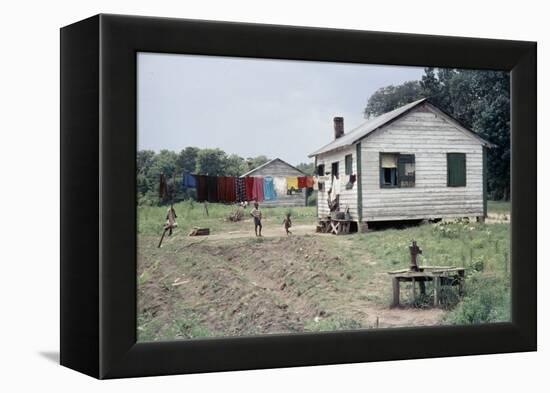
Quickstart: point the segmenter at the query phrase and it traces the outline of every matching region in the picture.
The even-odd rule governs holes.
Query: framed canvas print
[[[61,28],[61,364],[97,378],[107,378],[499,353],[536,350],[536,43],[528,42],[108,15],[100,15]]]

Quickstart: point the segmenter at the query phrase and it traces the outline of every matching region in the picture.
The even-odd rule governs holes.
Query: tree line
[[[497,71],[425,68],[424,73],[420,81],[410,81],[396,86],[392,85],[381,88],[374,93],[368,100],[364,113],[367,118],[382,114],[419,99],[426,98],[436,106],[455,117],[460,122],[496,146],[488,150],[487,159],[488,183],[488,195],[490,199],[499,200],[510,200],[510,84],[508,72]]]
[[[175,176],[176,182],[171,186],[175,187],[175,201],[182,200],[192,196],[193,190],[186,190],[181,186],[182,174],[186,172],[194,174],[206,174],[214,176],[239,176],[269,161],[268,157],[264,155],[244,158],[235,154],[229,154],[218,148],[207,148],[187,147],[179,152],[168,150],[162,150],[158,153],[151,150],[141,150],[137,152],[136,162],[137,176],[136,180],[137,188],[138,204],[159,204],[158,192],[160,176],[162,172],[170,183]],[[302,163],[296,166],[307,174],[313,174],[314,168],[312,163]]]

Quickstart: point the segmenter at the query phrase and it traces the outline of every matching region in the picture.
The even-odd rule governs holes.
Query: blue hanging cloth
[[[273,200],[277,199],[277,196],[274,187],[273,178],[270,176],[265,176],[263,180],[264,201],[265,200]]]
[[[188,173],[184,172],[182,178],[182,186],[185,188],[196,188],[196,180],[195,176]]]

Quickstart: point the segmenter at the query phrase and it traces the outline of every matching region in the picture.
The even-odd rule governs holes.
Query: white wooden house
[[[309,155],[315,158],[317,173],[325,179],[324,189],[318,192],[318,215],[321,219],[329,214],[328,193],[332,180],[337,176],[340,184],[339,189],[332,191],[339,195],[340,212],[349,208],[352,220],[364,226],[369,222],[382,221],[424,219],[436,219],[454,217],[476,217],[482,220],[486,215],[486,149],[492,145],[423,98],[372,119],[344,134],[343,118],[334,118],[335,139]],[[351,174],[356,176],[356,182],[348,185]]]

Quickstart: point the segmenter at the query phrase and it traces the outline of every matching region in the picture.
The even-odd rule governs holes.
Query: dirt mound
[[[402,326],[416,317],[425,320],[429,312],[419,313],[404,319],[406,311],[393,311],[377,303],[381,295],[375,293],[378,287],[386,288],[387,284],[360,279],[342,256],[342,248],[329,246],[335,237],[320,236],[298,236],[263,238],[241,238],[230,241],[191,241],[184,239],[168,243],[166,248],[155,250],[146,242],[140,242],[138,269],[140,284],[138,288],[138,310],[141,339],[148,340],[160,338],[187,338],[212,335],[228,336],[343,329],[380,326]],[[351,256],[355,263],[363,263],[360,256]],[[388,280],[385,276],[377,280]],[[434,322],[441,316],[435,315]]]

